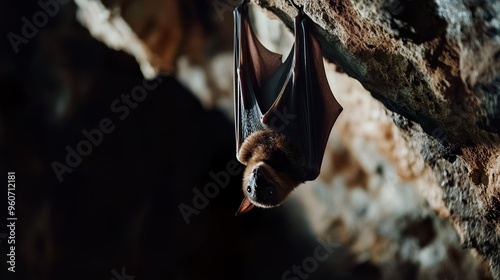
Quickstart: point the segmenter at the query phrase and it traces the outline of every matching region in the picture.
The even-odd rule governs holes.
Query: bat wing
[[[248,16],[247,5],[247,1],[245,1],[234,10],[235,29],[234,38],[234,51],[235,111],[235,125],[237,153],[237,159],[241,145],[247,137],[256,131],[264,128],[262,121],[263,112],[267,112],[276,99],[285,83],[286,78],[292,66],[292,56],[290,55],[285,63],[282,63],[282,56],[266,49],[258,40],[251,27]]]
[[[295,41],[292,67],[293,77],[286,83],[285,88],[279,95],[270,109],[263,117],[263,123],[267,125],[276,131],[283,133],[295,142],[305,159],[305,180],[315,180],[319,174],[324,153],[329,136],[334,123],[343,109],[334,97],[330,89],[325,72],[320,44],[311,32],[310,19],[302,12],[295,18]]]

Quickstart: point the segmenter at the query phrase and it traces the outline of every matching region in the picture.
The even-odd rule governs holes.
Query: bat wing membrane
[[[263,122],[279,132],[283,133],[296,143],[305,160],[305,180],[315,180],[319,174],[324,153],[329,136],[334,123],[343,109],[334,97],[330,89],[325,73],[320,44],[310,31],[310,19],[301,12],[295,19],[295,33],[296,39],[294,49],[294,54],[292,66],[293,76],[285,86],[286,88],[277,99],[271,108],[263,117]]]
[[[291,57],[284,63],[282,63],[282,55],[272,52],[267,49],[260,43],[252,29],[248,17],[248,13],[246,3],[244,2],[234,10],[235,25],[234,44],[235,91],[235,116],[237,153],[237,157],[241,146],[245,139],[254,132],[264,128],[261,122],[262,112],[267,112],[275,100],[284,84],[283,77],[291,70]]]

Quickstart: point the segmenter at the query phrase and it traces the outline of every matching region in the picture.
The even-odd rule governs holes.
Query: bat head
[[[244,174],[243,185],[242,189],[245,197],[237,214],[242,214],[247,212],[255,206],[265,208],[269,208],[279,206],[284,200],[298,184],[291,180],[287,174],[276,171],[276,169],[269,165],[263,162],[252,165],[248,165]]]

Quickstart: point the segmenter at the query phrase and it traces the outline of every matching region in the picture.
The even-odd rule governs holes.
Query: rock
[[[428,194],[442,192],[443,208],[436,210],[446,213],[456,226],[464,247],[473,249],[488,261],[494,278],[500,280],[500,223],[499,219],[500,173],[499,123],[500,109],[498,101],[500,90],[500,3],[485,1],[383,1],[344,0],[340,1],[305,1],[305,11],[317,25],[317,34],[326,57],[338,65],[350,76],[354,78],[389,110],[393,121],[409,147],[419,154],[433,173],[433,182],[419,192],[430,201],[434,198]],[[259,5],[273,12],[290,27],[296,11],[284,1],[257,1]]]

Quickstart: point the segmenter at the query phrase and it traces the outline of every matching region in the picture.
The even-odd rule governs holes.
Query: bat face
[[[269,165],[263,162],[259,162],[254,165],[248,165],[245,171],[243,182],[243,192],[250,202],[260,207],[267,208],[279,206],[284,200],[298,184],[289,178],[287,174],[277,171]]]
[[[248,137],[247,137],[240,149],[238,160],[247,166],[244,173],[242,189],[245,196],[244,205],[255,205],[264,208],[269,208],[279,206],[293,190],[297,186],[305,180],[304,175],[305,160],[300,156],[297,148],[289,138],[282,134],[275,132],[270,129],[265,129],[257,131]]]
[[[234,10],[235,28],[234,68],[235,124],[237,155],[238,160],[247,166],[244,175],[242,189],[245,197],[237,214],[245,213],[255,206],[267,208],[278,206],[283,202],[293,189],[303,182],[316,179],[319,174],[324,153],[331,129],[342,109],[331,92],[324,69],[321,46],[311,31],[312,21],[304,12],[301,6],[294,5],[298,12],[295,22],[295,43],[287,59],[282,63],[281,55],[271,52],[259,42],[250,25],[246,5],[249,1],[245,0]]]

